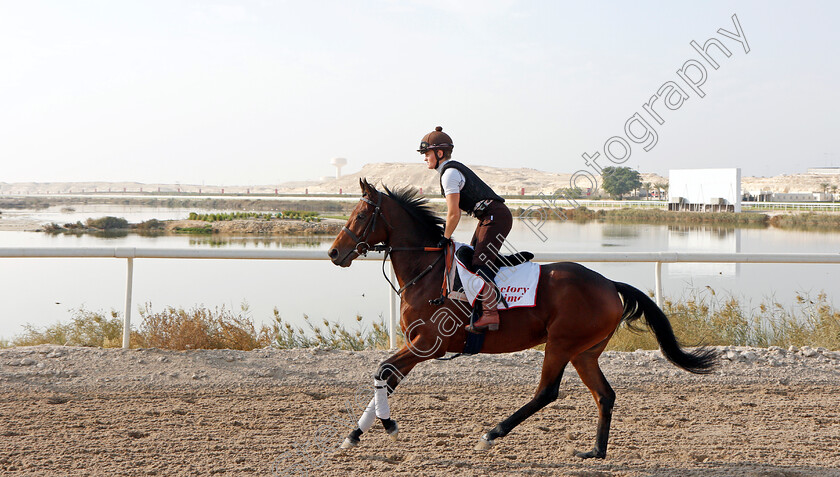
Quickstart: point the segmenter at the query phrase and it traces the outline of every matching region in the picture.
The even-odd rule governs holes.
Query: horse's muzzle
[[[333,264],[339,266],[343,268],[349,267],[351,262],[348,259],[352,252],[344,255],[343,257],[339,257],[340,253],[337,248],[333,248],[329,250],[328,254]]]

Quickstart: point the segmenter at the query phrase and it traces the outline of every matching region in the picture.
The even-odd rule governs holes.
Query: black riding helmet
[[[451,151],[454,147],[451,137],[442,131],[442,127],[438,125],[435,130],[425,135],[421,140],[420,147],[417,151],[424,155],[427,151],[439,149]]]

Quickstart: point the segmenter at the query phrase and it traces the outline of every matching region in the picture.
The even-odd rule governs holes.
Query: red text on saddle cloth
[[[501,267],[498,272],[494,281],[508,305],[508,308],[523,307],[535,307],[537,288],[540,275],[540,266],[532,262],[527,262],[513,267]],[[464,292],[470,304],[473,305],[481,289],[485,284],[481,277],[473,273],[456,257],[456,268],[464,288]],[[504,303],[500,301],[498,309],[506,309]],[[457,247],[464,244],[455,243]]]

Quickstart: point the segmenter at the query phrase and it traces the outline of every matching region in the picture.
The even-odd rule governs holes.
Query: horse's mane
[[[435,213],[428,204],[428,199],[419,196],[417,190],[412,187],[395,188],[393,191],[383,184],[385,191],[388,196],[395,201],[420,225],[420,229],[425,232],[426,236],[430,242],[436,242],[442,238],[444,230],[445,220],[437,215]]]

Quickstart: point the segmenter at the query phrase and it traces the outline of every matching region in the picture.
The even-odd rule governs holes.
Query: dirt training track
[[[281,471],[313,475],[513,475],[642,476],[655,475],[840,476],[840,353],[823,350],[723,349],[722,366],[711,376],[693,376],[672,366],[657,352],[605,353],[600,362],[617,395],[607,459],[583,461],[571,455],[573,450],[589,450],[594,442],[596,406],[572,368],[567,368],[558,400],[526,421],[485,454],[472,451],[478,437],[533,396],[543,355],[537,351],[421,363],[391,397],[392,415],[401,426],[400,442],[391,442],[378,423],[351,452],[335,450],[358,415],[356,392],[365,404],[372,393],[372,371],[388,353],[311,350],[202,351],[110,350],[43,346],[0,351],[0,475],[268,475]]]

